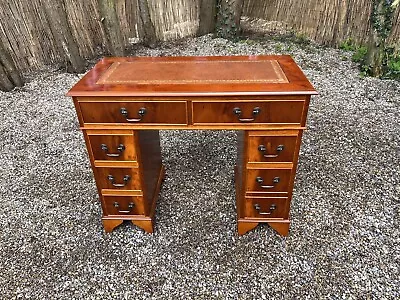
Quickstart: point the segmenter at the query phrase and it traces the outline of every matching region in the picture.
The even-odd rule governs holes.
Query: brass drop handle
[[[130,180],[130,176],[129,175],[125,175],[123,178],[124,183],[115,183],[115,179],[113,175],[108,175],[108,179],[112,184],[115,187],[122,187],[126,186],[129,180]]]
[[[263,185],[263,178],[261,177],[256,177],[256,182],[259,183],[261,188],[266,189],[271,189],[276,187],[276,184],[280,182],[280,177],[274,177],[273,181],[273,185]]]
[[[134,206],[134,203],[132,202],[131,201],[128,205],[128,210],[119,210],[120,205],[119,204],[118,202],[114,202],[114,207],[117,208],[119,213],[130,213],[132,210]]]
[[[268,158],[274,158],[278,157],[280,152],[284,150],[284,145],[278,145],[276,149],[276,153],[278,154],[265,154],[266,150],[267,150],[265,146],[266,145],[259,145],[258,150],[263,153],[263,157]]]
[[[128,118],[128,114],[129,114],[127,109],[126,108],[122,108],[120,109],[120,113],[124,116],[127,122],[138,122],[142,121],[143,116],[145,115],[147,111],[146,108],[143,107],[139,109],[137,115],[138,113],[139,118]]]
[[[108,153],[109,150],[107,145],[105,144],[101,144],[101,149],[105,152],[108,157],[119,157],[125,149],[125,146],[123,144],[119,144],[117,148],[117,151],[118,149],[119,153]]]
[[[255,121],[255,117],[261,112],[261,108],[259,107],[255,107],[252,112],[253,118],[240,118],[240,116],[242,112],[240,108],[239,107],[235,107],[233,110],[233,112],[236,116],[237,115],[239,121],[242,122],[251,122]]]
[[[259,204],[255,204],[254,207],[256,211],[257,209],[258,214],[263,215],[271,215],[276,209],[277,208],[275,204],[273,204],[269,207],[269,211],[267,212],[263,212],[262,213],[261,208]]]

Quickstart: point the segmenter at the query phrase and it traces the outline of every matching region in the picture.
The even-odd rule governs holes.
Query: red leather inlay
[[[246,61],[242,60],[238,61],[205,61],[152,61],[144,62],[140,61],[128,62],[114,62],[100,77],[96,84],[160,84],[211,83],[276,83],[289,83],[277,60],[253,61]]]

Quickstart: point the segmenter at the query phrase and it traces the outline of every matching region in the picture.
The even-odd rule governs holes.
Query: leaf
[[[399,5],[400,4],[400,0],[394,0],[393,4],[392,2],[392,7],[395,7]]]

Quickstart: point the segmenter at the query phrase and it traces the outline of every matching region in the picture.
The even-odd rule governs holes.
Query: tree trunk
[[[217,25],[216,32],[217,36],[225,38],[230,39],[234,38],[240,34],[240,19],[242,11],[243,5],[244,0],[219,0],[217,16]]]
[[[45,7],[47,19],[53,36],[59,49],[59,52],[64,54],[64,58],[66,62],[67,67],[67,71],[79,73],[83,73],[85,70],[85,63],[84,59],[80,55],[79,50],[77,44],[74,39],[70,28],[68,22],[65,6],[63,0],[58,0],[54,1],[48,0],[43,1]]]
[[[386,0],[374,0],[370,21],[371,25],[366,63],[369,68],[370,75],[378,77],[382,77],[388,70],[388,60],[390,55],[392,54],[389,46],[388,39],[393,28],[393,19],[394,7],[391,6],[391,3]]]
[[[19,73],[11,56],[5,48],[0,44],[0,89],[8,91],[17,86],[23,86],[23,81]]]
[[[99,5],[102,23],[106,34],[107,42],[107,47],[110,53],[114,56],[124,56],[125,52],[124,44],[118,18],[116,13],[115,4],[115,0],[99,0]]]
[[[199,21],[199,25],[197,33],[197,35],[204,35],[208,33],[214,32],[215,29],[216,13],[217,0],[201,0],[200,4]]]
[[[375,30],[371,30],[371,31],[368,43],[368,49],[366,61],[366,66],[370,67],[369,68],[368,72],[370,72],[372,76],[376,76],[378,77],[383,75],[383,69],[382,67],[384,55],[384,43],[381,42],[377,33]]]
[[[140,15],[141,21],[142,19],[144,34],[144,44],[152,48],[154,48],[157,44],[157,40],[155,28],[153,23],[151,20],[149,8],[147,0],[138,0]]]
[[[4,69],[2,65],[0,63],[0,90],[4,91],[8,91],[12,90],[15,86],[10,80],[7,75],[7,74]]]

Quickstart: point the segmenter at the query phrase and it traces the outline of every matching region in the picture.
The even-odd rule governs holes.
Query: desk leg
[[[249,231],[255,228],[259,223],[255,222],[245,222],[238,220],[238,224],[237,222],[238,228],[238,233],[239,235],[243,235],[247,233]]]
[[[132,220],[131,222],[138,227],[142,229],[146,232],[149,233],[153,233],[153,221],[151,220]]]
[[[286,221],[282,222],[264,222],[262,223],[266,223],[279,234],[282,236],[288,236],[289,229],[290,225],[290,221]],[[255,228],[260,223],[256,222],[249,222],[238,220],[238,233],[239,235],[243,235],[247,233],[249,231]]]
[[[123,223],[123,220],[103,219],[102,221],[105,232],[109,233],[113,231],[113,229]]]
[[[289,221],[285,222],[268,222],[269,226],[272,228],[281,235],[284,236],[288,236],[289,229],[290,223]]]
[[[124,220],[120,219],[103,219],[102,221],[105,232],[109,233],[113,231],[116,227],[122,224]],[[153,221],[151,220],[131,220],[132,223],[143,230],[148,233],[153,233]]]

